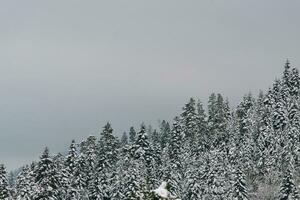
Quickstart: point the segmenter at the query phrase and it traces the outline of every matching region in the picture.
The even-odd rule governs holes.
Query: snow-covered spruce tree
[[[16,182],[16,187],[15,185],[16,191],[16,199],[19,200],[29,200],[33,199],[33,194],[36,189],[33,173],[30,167],[29,166],[25,166],[21,169],[23,170],[18,174]]]
[[[236,150],[238,158],[238,162],[243,164],[243,167],[248,176],[252,176],[255,171],[253,161],[254,157],[253,152],[254,152],[256,148],[255,137],[254,139],[255,131],[254,127],[255,123],[255,118],[254,111],[255,113],[254,107],[255,101],[251,94],[247,94],[249,95],[244,96],[243,100],[238,106],[236,112],[237,121],[238,125],[238,130],[239,130],[236,136]]]
[[[167,172],[164,177],[167,182],[169,183],[171,192],[179,196],[182,194],[183,190],[182,191],[183,173],[182,155],[183,147],[183,134],[181,130],[180,122],[178,117],[175,117],[173,124],[172,130],[170,135],[170,139],[167,148],[168,157],[167,158],[168,162],[167,163],[167,169],[165,169],[165,172]]]
[[[168,122],[164,120],[160,123],[159,132],[160,138],[158,139],[160,140],[156,141],[160,143],[161,150],[165,148],[170,136],[170,126]]]
[[[280,169],[280,164],[282,161],[282,155],[283,151],[282,149],[285,145],[284,133],[286,130],[277,129],[274,127],[273,118],[274,111],[271,105],[264,103],[264,106],[260,105],[261,108],[258,108],[256,113],[259,119],[257,120],[258,130],[259,133],[256,141],[258,149],[259,149],[258,154],[257,162],[255,161],[253,162],[257,164],[257,168],[258,178],[262,181],[271,181],[275,185],[278,181],[278,177]],[[275,102],[275,99],[270,101]],[[267,94],[266,99],[269,98]]]
[[[132,145],[135,141],[136,139],[136,132],[134,128],[135,127],[130,127],[129,132],[129,141]]]
[[[66,197],[67,200],[72,200],[79,199],[80,195],[79,190],[80,192],[80,185],[77,181],[76,173],[77,171],[76,167],[78,166],[78,155],[75,140],[72,140],[68,153],[65,160],[65,167],[66,173],[67,171],[69,185],[68,185]]]
[[[112,195],[112,185],[108,184],[110,183],[110,177],[107,176],[107,173],[104,172],[107,170],[103,170],[101,174],[97,173],[96,172],[95,177],[93,181],[93,184],[89,191],[89,199],[92,200],[110,200]]]
[[[284,175],[280,191],[280,194],[278,199],[283,200],[296,200],[300,199],[300,197],[293,179],[293,175],[290,169],[287,169]]]
[[[202,195],[203,199],[208,200],[212,199],[210,200],[228,199],[228,193],[230,185],[230,181],[228,177],[226,177],[226,173],[227,169],[226,166],[227,162],[224,160],[226,160],[225,153],[218,150],[213,150],[215,151],[210,151],[205,163],[206,166],[204,166],[203,173],[201,177],[201,183],[203,193]]]
[[[159,132],[155,129],[153,130],[148,130],[150,138],[149,136],[149,138],[151,143],[157,147],[157,148],[161,149],[161,143],[160,145],[161,140],[160,136],[161,136]]]
[[[68,153],[66,157],[65,164],[67,170],[69,174],[73,176],[75,173],[77,164],[78,154],[76,146],[76,144],[75,140],[72,140],[71,145],[70,145]]]
[[[200,184],[198,182],[198,176],[193,174],[191,174],[191,176],[187,179],[187,183],[188,189],[186,193],[186,196],[182,199],[191,200],[197,200],[202,198],[202,190]]]
[[[183,142],[182,139],[183,139],[183,135],[181,130],[180,122],[178,117],[175,117],[173,124],[172,130],[171,132],[170,139],[168,144],[168,148],[169,158],[176,168],[180,168],[181,166],[180,156],[181,154]]]
[[[104,127],[102,132],[101,133],[101,137],[98,144],[97,148],[98,150],[97,155],[98,153],[98,161],[97,166],[99,170],[101,170],[106,167],[110,168],[114,167],[116,162],[117,162],[118,154],[119,141],[118,140],[113,134],[113,130],[109,122]]]
[[[232,189],[231,198],[234,200],[248,200],[248,193],[246,183],[245,176],[240,166],[237,166],[234,173],[234,180]]]
[[[153,151],[155,157],[154,158],[157,164],[157,165],[161,165],[161,161],[162,151],[163,151],[165,147],[163,148],[161,148],[161,136],[159,132],[155,129],[151,131],[150,137],[149,140],[151,144]],[[149,133],[149,130],[148,131]]]
[[[291,73],[290,86],[290,94],[293,96],[298,96],[299,94],[300,84],[300,80],[299,73],[298,69],[294,68],[293,68]]]
[[[196,160],[196,156],[193,156],[193,157],[189,159],[188,164],[187,170],[184,173],[185,180],[180,183],[183,185],[183,191],[181,195],[183,200],[195,200],[202,199],[203,195],[203,187],[201,184],[203,183],[201,179],[202,178],[201,173],[203,169],[201,169],[201,164]]]
[[[145,125],[141,125],[141,128],[137,135],[137,138],[131,149],[132,155],[134,158],[143,160],[146,165],[148,165],[150,164],[152,159],[153,159],[153,153],[146,130]]]
[[[281,172],[282,168],[282,157],[283,150],[289,141],[293,139],[294,147],[290,150],[293,152],[292,154],[296,162],[296,169],[298,165],[298,160],[299,154],[298,147],[299,139],[295,139],[299,137],[299,121],[299,108],[298,104],[299,100],[298,94],[299,88],[298,84],[299,80],[299,77],[297,73],[297,70],[291,69],[289,62],[288,61],[285,65],[283,74],[281,79],[275,80],[273,87],[269,90],[264,102],[270,114],[266,118],[272,119],[271,120],[272,127],[268,127],[268,129],[275,134],[271,136],[275,143],[272,143],[271,147],[274,147],[271,158],[274,158],[274,167]]]
[[[2,164],[0,164],[0,199],[3,200],[8,200],[10,197],[9,186],[7,178],[7,173],[4,165]]]
[[[87,199],[88,197],[87,182],[86,169],[87,163],[85,157],[86,159],[86,155],[81,152],[78,156],[78,158],[76,164],[74,179],[74,180],[75,181],[70,183],[75,185],[72,187],[75,188],[76,193],[80,198],[77,199]],[[72,197],[73,195],[69,196]],[[74,192],[73,194],[75,195]]]
[[[276,147],[271,144],[274,144],[274,135],[272,127],[270,117],[269,119],[270,113],[269,105],[268,107],[265,103],[266,97],[261,90],[255,105],[255,109],[257,118],[255,119],[256,121],[257,136],[256,140],[257,150],[258,148],[257,156],[257,160],[255,163],[257,171],[258,179],[262,180],[264,179],[264,175],[270,171],[272,166],[274,166],[274,161],[272,153],[274,152],[274,147]]]
[[[123,132],[121,139],[121,146],[124,146],[128,144],[128,136],[126,132]]]
[[[60,153],[59,153],[53,157],[54,168],[56,176],[59,182],[59,186],[60,186],[58,189],[59,195],[58,195],[60,199],[66,199],[66,198],[70,184],[70,180],[69,178],[70,176],[65,166],[65,157]]]
[[[196,136],[198,132],[197,122],[196,103],[194,99],[192,98],[190,98],[189,102],[183,107],[183,111],[181,114],[181,119],[182,123],[181,124],[184,137],[183,139],[186,141],[187,145],[190,145],[190,148],[194,148],[195,144],[194,144],[196,140]]]
[[[209,96],[208,103],[208,119],[210,124],[210,128],[217,128],[213,125],[215,125],[215,118],[217,117],[215,117],[217,110],[217,98],[215,93],[213,93]]]
[[[153,150],[149,141],[149,139],[146,133],[146,129],[144,125],[142,125],[140,130],[138,134],[137,133],[137,138],[135,142],[132,146],[130,151],[133,158],[134,158],[137,165],[138,169],[137,169],[140,176],[144,177],[144,182],[140,183],[143,190],[144,195],[147,195],[150,191],[151,188],[153,188],[154,179],[155,178],[151,176],[154,169],[152,168],[154,160]]]
[[[162,166],[162,154],[165,148],[167,147],[162,148],[164,149],[161,148],[160,137],[161,136],[157,130],[156,129],[152,129],[147,131],[150,136],[149,140],[153,154],[153,159],[151,162],[151,167],[150,176],[153,177],[152,184],[154,185],[158,185],[161,183],[164,170],[161,166]]]
[[[300,199],[300,195],[299,194],[298,189],[294,182],[293,171],[294,171],[293,167],[293,163],[291,154],[289,154],[285,156],[286,163],[285,167],[286,166],[282,177],[282,181],[279,193],[279,195],[278,199],[281,200],[298,200]]]
[[[110,199],[122,199],[124,198],[123,191],[126,186],[124,185],[124,181],[123,179],[125,174],[127,174],[127,169],[128,168],[124,167],[125,159],[126,158],[129,156],[129,151],[130,147],[128,143],[127,145],[121,146],[119,150],[118,157],[116,165],[115,174],[115,181],[112,187],[113,188],[112,193],[112,198]]]
[[[298,72],[295,68],[291,69],[289,61],[287,61],[285,65],[283,74],[281,80],[277,79],[274,84],[272,90],[270,91],[266,102],[273,107],[273,111],[272,115],[274,128],[278,130],[283,130],[287,124],[289,120],[293,119],[298,108],[297,103],[299,88],[299,76]]]
[[[142,180],[141,181],[141,177],[139,177],[139,172],[136,170],[140,168],[136,164],[131,161],[129,161],[130,163],[127,172],[123,177],[124,183],[126,186],[123,191],[124,199],[132,200],[136,200],[143,199],[143,192],[140,184]]]
[[[140,168],[137,163],[131,155],[128,147],[124,147],[123,146],[121,156],[120,154],[121,159],[118,160],[117,167],[117,181],[116,181],[114,186],[115,190],[113,194],[112,199],[117,200],[119,199],[138,200],[142,198],[142,185],[144,177],[142,177],[138,170]]]
[[[196,106],[197,116],[197,120],[198,132],[197,136],[198,150],[200,152],[204,152],[208,150],[209,150],[210,146],[209,143],[210,139],[210,135],[208,131],[208,128],[207,117],[202,103],[199,99]]]
[[[98,149],[97,156],[98,154],[95,176],[93,180],[93,185],[90,194],[90,199],[111,199],[114,190],[113,186],[115,183],[115,177],[116,165],[118,156],[118,152],[119,142],[113,134],[113,130],[109,122],[104,127],[101,133],[101,137],[99,141],[97,149]]]
[[[216,117],[218,125],[220,132],[222,132],[226,127],[227,120],[230,116],[230,111],[229,107],[228,102],[227,100],[224,100],[223,96],[221,94],[217,94],[217,99],[216,103],[217,109]]]
[[[40,160],[37,165],[34,173],[35,175],[35,181],[37,184],[37,188],[34,195],[34,199],[47,200],[53,200],[60,199],[59,192],[60,183],[58,177],[57,171],[53,162],[52,158],[50,157],[48,148],[46,148],[40,158]]]
[[[15,198],[16,193],[15,186],[16,178],[16,174],[12,171],[10,171],[7,176],[8,182],[10,193],[11,198]]]
[[[85,196],[90,193],[93,186],[94,175],[95,171],[96,159],[96,137],[92,135],[91,134],[86,140],[81,143],[81,152],[79,158],[78,163],[80,170],[77,177],[79,179],[78,182],[79,184],[81,181],[85,181],[82,185],[83,187],[81,191],[81,196]]]
[[[210,95],[208,103],[208,127],[209,133],[211,136],[210,142],[212,147],[217,147],[223,142],[222,138],[222,134],[224,134],[226,130],[227,122],[229,115],[229,108],[227,102],[225,102],[221,94],[217,94],[217,95],[213,93],[213,94]]]
[[[283,84],[282,84],[279,79],[278,81],[276,81],[273,87],[275,102],[273,106],[273,111],[272,115],[273,121],[273,125],[275,130],[278,130],[283,131],[286,126],[288,122],[287,119],[287,109],[286,111],[287,105],[287,101],[286,101],[288,97],[286,96],[288,95],[287,90],[284,91],[282,87]]]

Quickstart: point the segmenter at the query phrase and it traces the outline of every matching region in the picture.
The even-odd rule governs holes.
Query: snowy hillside
[[[266,92],[261,92],[257,98],[247,93],[236,108],[229,108],[229,102],[220,94],[210,94],[208,101],[207,113],[201,101],[192,98],[183,106],[182,113],[176,117],[172,122],[162,121],[157,130],[143,124],[137,129],[133,127],[119,139],[113,131],[112,125],[108,122],[97,136],[90,136],[78,144],[73,140],[66,155],[51,155],[49,149],[45,148],[38,161],[23,167],[15,180],[9,181],[4,165],[0,165],[0,199],[34,200],[32,199],[51,200],[65,199],[72,200],[117,200],[154,199],[209,200],[220,199],[244,200],[248,199],[259,200],[277,199],[284,200],[300,199],[299,190],[300,178],[300,125],[299,92],[300,84],[299,71],[286,62],[283,73]]]

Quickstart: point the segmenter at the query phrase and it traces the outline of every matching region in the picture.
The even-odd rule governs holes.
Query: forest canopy
[[[130,127],[128,132],[124,132],[122,136],[118,138],[110,123],[106,124],[97,136],[90,136],[80,143],[72,141],[66,154],[51,155],[48,148],[43,151],[39,159],[29,165],[23,166],[16,176],[12,174],[8,175],[4,165],[0,165],[0,199],[33,200],[31,199],[50,200],[64,199],[71,200],[105,200],[164,199],[203,200],[226,199],[259,199],[300,199],[299,190],[300,178],[300,100],[299,95],[300,81],[298,69],[291,67],[287,60],[282,74],[266,92],[261,91],[256,98],[250,93],[244,96],[241,102],[234,108],[230,108],[229,103],[221,94],[211,94],[208,99],[207,109],[203,107],[203,102],[191,97],[183,107],[181,114],[175,117],[172,122],[162,121],[157,129],[142,124],[139,128]],[[160,197],[154,194],[163,182],[169,197]]]

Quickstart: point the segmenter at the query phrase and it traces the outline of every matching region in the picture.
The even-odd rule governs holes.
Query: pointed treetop
[[[112,133],[113,131],[113,130],[110,123],[108,121],[105,126],[103,128],[103,132],[105,132]]]
[[[45,157],[49,157],[49,148],[47,147],[46,146],[42,154],[41,158]]]
[[[289,59],[287,59],[285,64],[285,68],[289,69],[290,68],[290,64]]]
[[[128,137],[126,132],[123,132],[122,138],[121,139],[121,143],[124,145],[128,144]]]
[[[0,174],[2,172],[6,172],[6,169],[4,164],[0,164]]]

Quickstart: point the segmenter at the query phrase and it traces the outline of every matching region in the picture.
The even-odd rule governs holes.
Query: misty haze
[[[300,80],[298,71],[300,64],[299,54],[300,50],[300,1],[259,0],[199,0],[166,0],[90,1],[68,0],[37,1],[33,0],[21,1],[11,0],[0,3],[0,88],[1,92],[0,109],[0,200],[184,200],[274,200],[289,200],[300,199]]]

